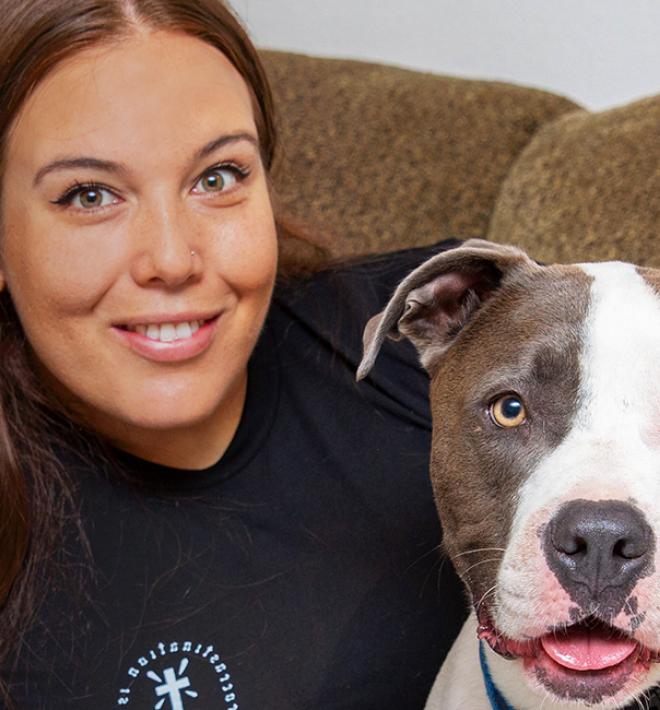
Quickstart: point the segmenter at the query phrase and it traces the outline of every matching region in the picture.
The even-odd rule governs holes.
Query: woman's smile
[[[148,318],[133,326],[114,326],[113,330],[129,348],[142,357],[157,362],[178,362],[196,357],[207,350],[215,337],[221,314],[211,317],[176,317],[164,316],[162,320],[152,317]]]

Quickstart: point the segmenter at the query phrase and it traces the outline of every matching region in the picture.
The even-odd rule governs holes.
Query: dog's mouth
[[[520,658],[533,684],[539,684],[559,698],[569,700],[579,700],[593,704],[631,690],[646,677],[652,662],[660,661],[660,652],[649,649],[624,632],[594,617],[587,617],[574,625],[558,627],[543,636],[522,642],[506,638],[496,628],[488,616],[480,614],[479,637],[497,653],[507,658]]]

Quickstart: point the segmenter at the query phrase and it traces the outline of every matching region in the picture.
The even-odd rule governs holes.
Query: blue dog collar
[[[492,710],[514,710],[505,699],[495,685],[492,678],[487,662],[485,650],[483,641],[479,647],[479,658],[486,691]]]

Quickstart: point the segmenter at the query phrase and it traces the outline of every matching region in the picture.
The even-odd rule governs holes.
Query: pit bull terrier
[[[430,378],[430,398],[433,421],[431,479],[444,533],[444,547],[465,584],[473,611],[441,670],[428,699],[427,710],[574,710],[578,707],[600,708],[647,707],[649,691],[660,678],[660,573],[657,538],[660,527],[660,271],[617,262],[592,264],[540,266],[517,248],[471,240],[424,262],[400,284],[385,310],[367,323],[359,380],[370,371],[385,337],[411,339]]]

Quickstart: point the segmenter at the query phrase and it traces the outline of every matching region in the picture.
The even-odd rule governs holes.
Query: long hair
[[[60,462],[59,452],[69,447],[103,445],[75,424],[43,387],[30,364],[29,346],[7,290],[0,294],[0,664],[6,663],[19,644],[23,631],[36,612],[42,589],[57,575],[56,554],[66,522],[76,521],[75,483]],[[221,0],[0,0],[0,178],[2,174],[8,134],[26,99],[47,74],[62,61],[87,48],[120,40],[135,31],[136,27],[183,32],[219,49],[239,71],[250,92],[262,158],[266,171],[271,167],[276,145],[275,122],[271,92],[258,54],[234,14]],[[291,271],[308,265],[323,254],[308,236],[300,236],[287,220],[279,219],[281,270]],[[291,242],[300,242],[302,249],[291,248]],[[0,255],[2,219],[0,213]]]

